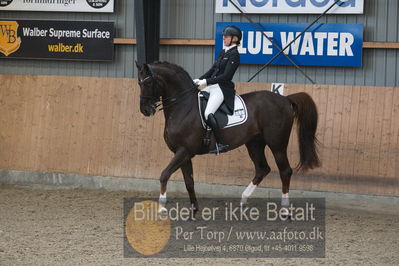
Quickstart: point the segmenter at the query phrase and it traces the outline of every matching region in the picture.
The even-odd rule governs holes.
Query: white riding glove
[[[195,79],[193,80],[194,84],[198,85],[198,84],[200,80],[199,79]]]
[[[207,84],[207,83],[206,79],[201,79],[203,80],[199,80],[197,84],[200,86],[206,86]]]

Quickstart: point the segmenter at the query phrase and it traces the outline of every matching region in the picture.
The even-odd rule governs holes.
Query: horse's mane
[[[165,61],[157,61],[151,64],[151,65],[163,67],[165,67],[169,70],[171,70],[175,72],[175,73],[183,78],[187,79],[187,81],[191,81],[192,83],[192,79],[188,72],[180,66],[176,64]]]

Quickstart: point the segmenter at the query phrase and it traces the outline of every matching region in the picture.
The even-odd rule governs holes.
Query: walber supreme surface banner
[[[27,20],[0,20],[0,58],[24,58],[47,59],[72,60],[107,61],[113,60],[114,44],[113,45],[114,31],[114,22],[108,22],[68,21],[49,21]]]
[[[0,10],[25,11],[45,11],[50,12],[54,11],[67,12],[114,12],[114,0],[0,0]]]

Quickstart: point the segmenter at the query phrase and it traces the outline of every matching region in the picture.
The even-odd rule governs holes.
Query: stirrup
[[[221,153],[227,152],[229,147],[229,145],[226,145],[217,143],[216,146],[216,148],[215,149],[210,151],[209,153],[212,154],[217,154],[217,155]]]

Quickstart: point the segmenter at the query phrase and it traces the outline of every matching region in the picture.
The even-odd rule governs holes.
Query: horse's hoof
[[[291,215],[281,215],[282,222],[283,221],[289,221],[290,223],[291,219]]]
[[[168,211],[165,207],[161,206],[160,205],[158,212],[160,214],[167,214],[168,212]]]
[[[243,203],[241,201],[240,205],[240,208],[241,212],[246,212],[248,209],[249,208],[247,203]]]
[[[280,213],[280,218],[281,216],[282,220],[287,221],[287,220],[289,221],[291,220],[291,216],[288,209],[286,207],[282,207]]]
[[[191,217],[189,217],[183,221],[187,222],[191,222],[195,221],[195,218]]]

